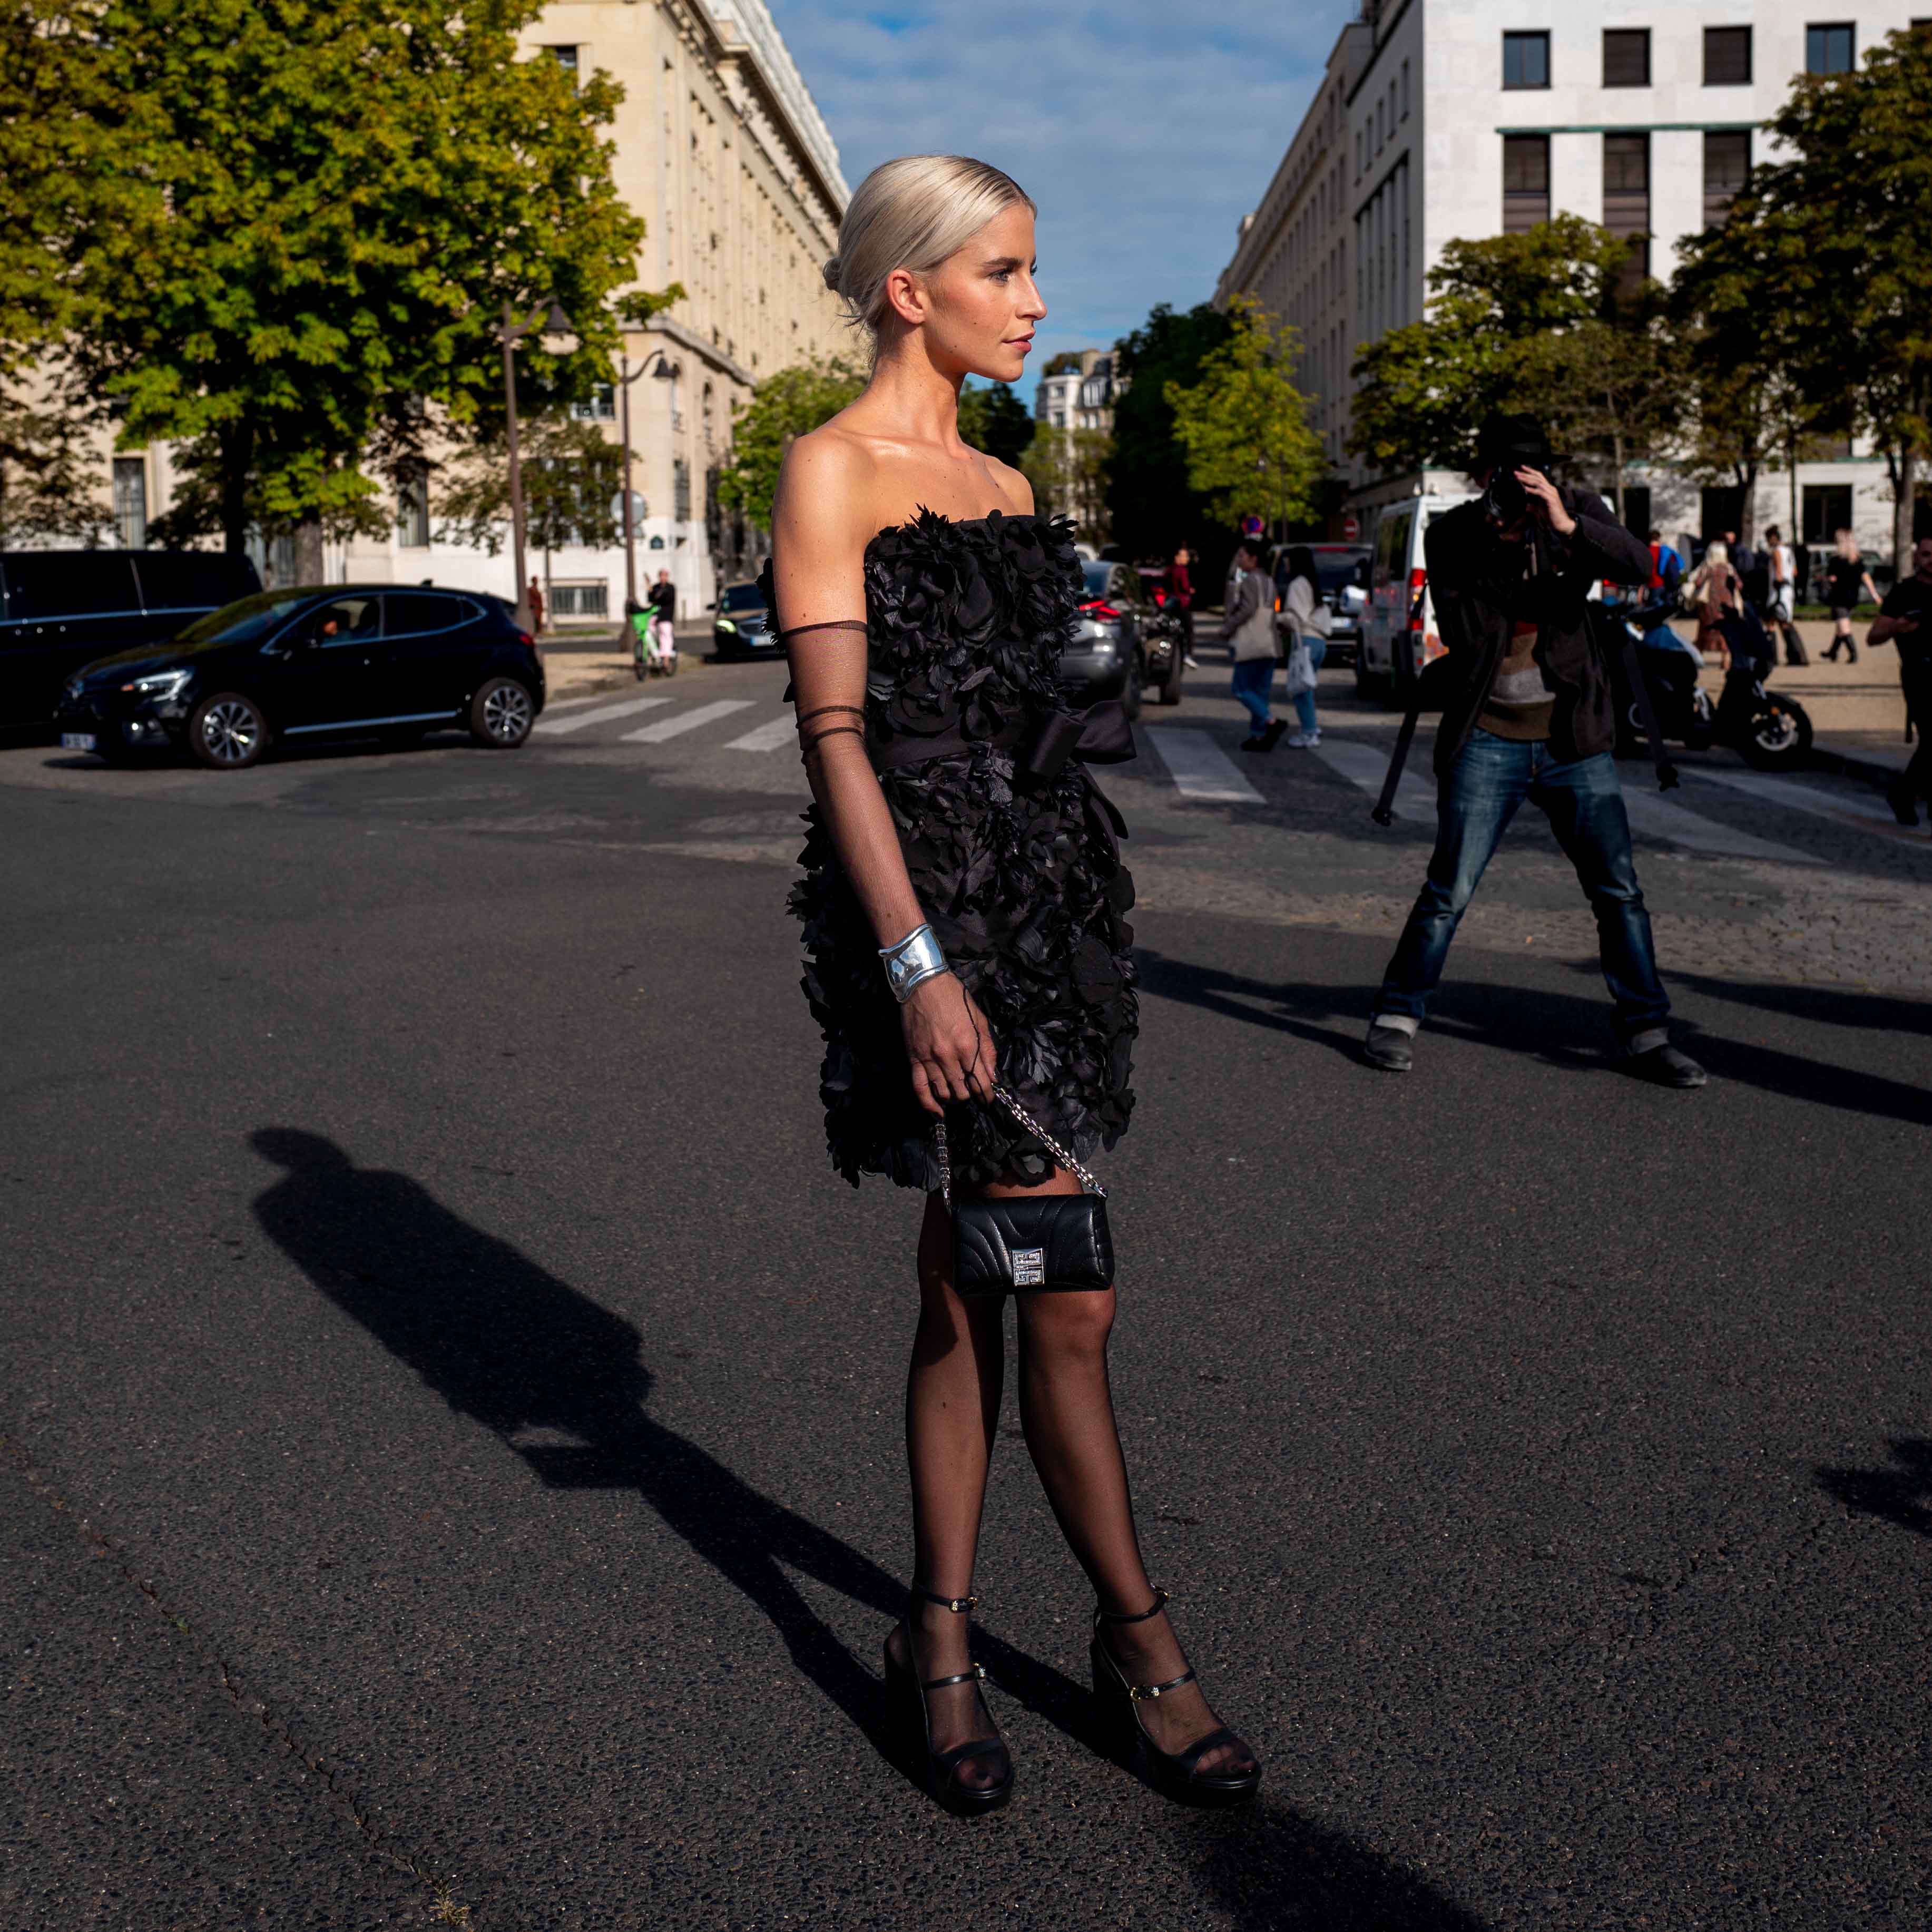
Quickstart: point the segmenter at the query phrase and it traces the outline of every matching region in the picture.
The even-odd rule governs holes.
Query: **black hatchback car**
[[[782,656],[777,635],[772,627],[762,589],[756,582],[740,582],[725,586],[716,605],[713,631],[714,656],[720,662]]]
[[[0,551],[0,727],[45,723],[53,718],[66,680],[76,669],[109,653],[170,640],[198,619],[261,589],[254,567],[245,556],[202,551],[46,550]]]
[[[462,725],[483,746],[511,749],[524,743],[545,700],[544,670],[532,640],[498,597],[425,586],[345,586],[289,589],[243,598],[190,626],[170,644],[125,651],[88,664],[68,682],[57,717],[63,746],[117,760],[178,745],[212,769],[241,770],[254,764],[274,740],[368,736],[408,743],[436,729]]]

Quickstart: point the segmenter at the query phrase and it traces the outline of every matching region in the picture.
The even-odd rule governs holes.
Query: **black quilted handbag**
[[[961,1295],[1000,1294],[1015,1292],[1098,1291],[1113,1284],[1114,1260],[1103,1188],[1088,1168],[1046,1132],[1004,1087],[995,1085],[994,1096],[1087,1190],[1081,1193],[954,1203],[944,1120],[935,1124],[935,1143],[944,1197],[950,1213],[953,1236],[953,1286]]]

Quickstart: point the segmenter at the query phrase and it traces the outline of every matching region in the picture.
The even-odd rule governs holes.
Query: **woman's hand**
[[[1557,535],[1568,537],[1575,531],[1575,522],[1563,504],[1560,493],[1551,479],[1540,471],[1525,466],[1515,470],[1516,478],[1524,489],[1529,509]]]
[[[937,1116],[947,1102],[992,1100],[997,1064],[994,1044],[986,1018],[960,981],[950,970],[925,980],[915,987],[901,1011],[915,1093],[922,1108]]]

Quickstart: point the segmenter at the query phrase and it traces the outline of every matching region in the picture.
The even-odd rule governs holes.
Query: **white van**
[[[1424,665],[1444,653],[1426,583],[1424,536],[1430,524],[1448,511],[1478,499],[1480,492],[1466,489],[1460,492],[1437,492],[1396,501],[1382,508],[1374,530],[1368,603],[1362,619],[1360,646],[1356,658],[1355,676],[1358,692],[1392,704],[1402,704]]]

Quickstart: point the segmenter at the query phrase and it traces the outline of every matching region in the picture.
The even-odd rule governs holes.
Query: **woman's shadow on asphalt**
[[[485,1426],[549,1486],[634,1490],[704,1560],[769,1616],[798,1667],[897,1769],[917,1781],[920,1771],[881,1721],[881,1685],[815,1615],[784,1572],[794,1568],[890,1618],[904,1610],[904,1585],[858,1550],[743,1481],[703,1448],[652,1420],[644,1408],[651,1385],[637,1328],[552,1276],[508,1244],[470,1226],[406,1174],[356,1168],[342,1149],[322,1136],[280,1126],[257,1130],[251,1146],[286,1173],[254,1203],[260,1226],[328,1298],[367,1330],[452,1408]],[[1244,1924],[1346,1932],[1412,1928],[1417,1932],[1478,1932],[1478,1924],[1416,1877],[1333,1832],[1276,1807],[1264,1806],[1241,1817],[1216,1819],[1185,1848],[1204,1885],[1227,1904],[1244,1900]],[[978,1647],[1000,1686],[1084,1747],[1114,1756],[1084,1687],[982,1630]]]

